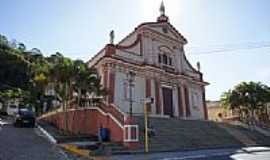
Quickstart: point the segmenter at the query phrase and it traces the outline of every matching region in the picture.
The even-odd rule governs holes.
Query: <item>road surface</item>
[[[65,152],[53,144],[51,144],[37,128],[15,128],[10,124],[6,124],[6,122],[0,119],[0,160],[82,160],[81,159]],[[115,155],[107,159],[112,160],[270,160],[270,147],[248,147],[244,148],[217,149],[207,150],[203,150],[183,152],[172,152],[154,153],[146,155],[145,154]]]
[[[55,145],[50,143],[37,128],[17,128],[13,127],[10,120],[7,125],[6,122],[7,120],[0,120],[0,160],[79,160],[79,158],[69,154],[65,152]]]

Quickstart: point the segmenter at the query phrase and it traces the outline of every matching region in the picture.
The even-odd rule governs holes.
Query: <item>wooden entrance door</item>
[[[172,89],[168,88],[164,88],[166,87],[162,88],[163,98],[163,103],[164,115],[168,115],[172,117],[173,115],[173,102],[172,93]]]

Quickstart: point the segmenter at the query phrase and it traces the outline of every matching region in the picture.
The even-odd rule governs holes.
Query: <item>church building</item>
[[[110,32],[110,43],[98,52],[93,58],[88,61],[88,67],[96,67],[101,78],[102,85],[110,92],[106,98],[106,103],[111,104],[118,108],[121,112],[132,115],[141,115],[144,111],[144,99],[151,96],[154,100],[149,109],[149,115],[155,117],[172,117],[184,119],[207,119],[207,110],[205,100],[205,86],[209,84],[203,80],[203,75],[200,71],[200,66],[198,62],[196,69],[190,64],[185,55],[184,47],[187,43],[187,39],[170,23],[169,18],[165,14],[165,8],[162,2],[160,9],[160,15],[156,21],[143,23],[139,25],[129,34],[116,44],[114,42],[114,32]]]

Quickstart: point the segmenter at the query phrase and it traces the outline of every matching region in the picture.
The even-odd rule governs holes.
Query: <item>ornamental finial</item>
[[[161,15],[165,15],[165,9],[164,2],[162,0],[160,7],[159,12],[160,10]]]

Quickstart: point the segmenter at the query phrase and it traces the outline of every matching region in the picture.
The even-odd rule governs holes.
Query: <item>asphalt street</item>
[[[55,145],[50,143],[37,128],[16,128],[11,124],[11,121],[7,122],[10,124],[6,124],[6,121],[0,119],[0,160],[79,160],[79,158],[65,152]]]
[[[39,130],[38,128],[16,128],[9,122],[3,121],[5,120],[0,120],[0,160],[82,160],[82,158],[77,157],[66,152],[61,149],[56,145],[49,142]],[[114,155],[107,159],[114,160],[270,160],[270,148],[261,146],[261,147],[232,148],[226,149],[219,149],[203,150],[180,152],[167,152],[159,153],[127,155]]]

